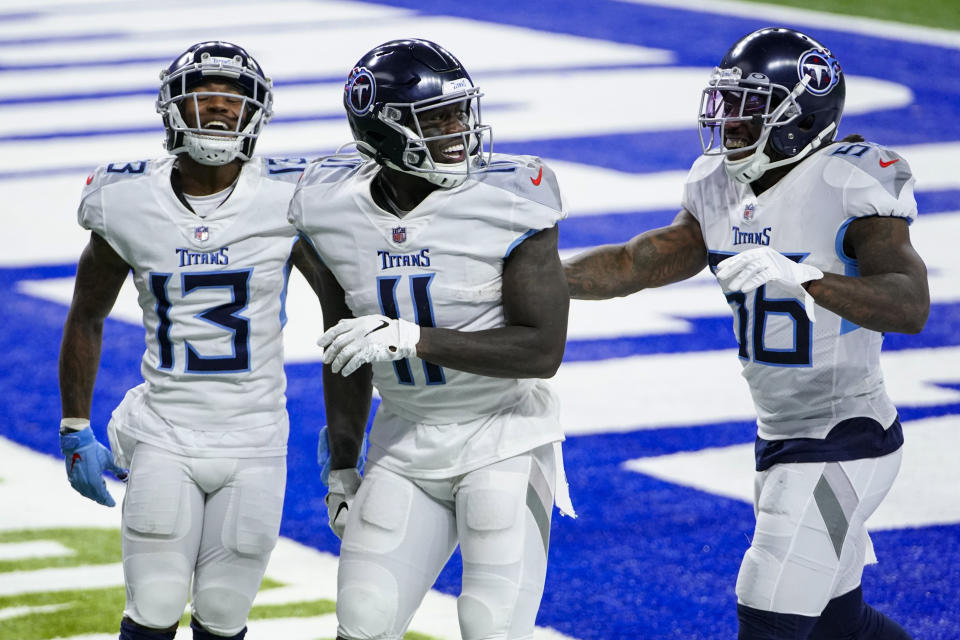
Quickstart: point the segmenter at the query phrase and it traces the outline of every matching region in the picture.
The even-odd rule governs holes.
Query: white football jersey
[[[286,208],[305,163],[291,163],[258,158],[244,164],[234,190],[221,206],[202,219],[180,203],[169,182],[175,157],[158,160],[111,164],[98,168],[88,179],[78,212],[79,224],[103,237],[132,268],[144,320],[146,347],[140,368],[145,382],[129,391],[111,421],[127,436],[186,455],[251,457],[284,455],[288,433],[281,333],[285,320],[285,303],[291,251],[298,234],[286,218]]]
[[[495,155],[492,171],[473,175],[460,187],[436,190],[402,219],[379,208],[371,196],[370,185],[380,166],[357,156],[335,156],[314,161],[306,170],[290,205],[290,220],[309,238],[318,254],[345,291],[347,304],[355,316],[378,314],[406,319],[427,327],[440,327],[469,332],[505,326],[500,284],[505,260],[519,243],[536,232],[553,227],[566,215],[554,173],[534,157]],[[542,380],[494,378],[445,368],[416,358],[373,364],[374,383],[382,399],[371,436],[372,457],[404,474],[424,477],[444,477],[562,439],[556,398]]]
[[[829,273],[857,275],[857,261],[843,251],[843,239],[849,224],[858,218],[872,216],[902,217],[912,223],[917,214],[913,177],[907,162],[889,149],[870,143],[833,143],[804,160],[774,186],[757,197],[749,186],[727,178],[720,156],[703,156],[694,163],[684,187],[683,206],[700,222],[712,272],[724,258],[758,246],[768,246],[790,258]],[[818,305],[815,324],[808,321],[802,301],[794,298],[781,285],[770,283],[748,294],[724,291],[734,314],[733,328],[739,343],[739,354],[758,414],[758,434],[762,439],[824,438],[833,426],[846,419],[863,417],[875,420],[886,429],[894,420],[897,412],[885,392],[879,361],[883,334],[857,326]]]

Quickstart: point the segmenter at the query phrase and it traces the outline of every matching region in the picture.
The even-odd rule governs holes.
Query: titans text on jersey
[[[555,226],[565,215],[554,174],[536,158],[499,155],[497,172],[474,174],[457,188],[436,190],[401,220],[376,206],[369,189],[380,165],[351,157],[337,156],[318,160],[307,168],[290,205],[290,220],[312,244],[345,291],[347,304],[355,316],[378,314],[415,321],[422,326],[477,331],[505,326],[500,285],[505,261],[515,246],[533,233]],[[542,380],[494,378],[445,368],[413,358],[373,364],[374,383],[383,399],[372,429],[370,460],[408,476],[444,479],[564,438],[558,423],[558,400]],[[529,179],[543,173],[536,183]]]
[[[288,426],[286,410],[281,331],[285,318],[284,308],[290,256],[297,234],[284,215],[300,171],[279,171],[277,162],[259,158],[245,163],[231,196],[202,220],[178,199],[169,182],[176,157],[137,163],[115,163],[99,169],[89,178],[78,213],[80,225],[100,235],[131,268],[144,321],[146,348],[140,365],[144,383],[130,390],[114,414],[110,425],[137,440],[187,455],[255,457],[285,455]],[[218,422],[210,424],[210,406],[217,406]]]
[[[844,235],[851,222],[865,216],[894,216],[913,221],[918,213],[913,192],[914,180],[907,161],[879,145],[834,143],[801,163],[772,188],[756,196],[748,185],[728,179],[719,156],[702,156],[693,166],[685,184],[683,204],[700,222],[712,271],[724,258],[757,245],[767,245],[790,258],[831,273],[857,275],[857,259],[844,253]],[[857,326],[822,307],[816,308],[816,324],[808,320],[802,303],[773,281],[749,293],[724,291],[733,313],[744,377],[749,381],[758,414],[758,436],[768,441],[804,438],[823,439],[837,424],[854,417],[875,421],[879,440],[898,435],[881,432],[895,421],[896,410],[884,390],[879,358],[883,334]]]

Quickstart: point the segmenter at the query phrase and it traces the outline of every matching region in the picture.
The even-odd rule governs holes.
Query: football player
[[[903,436],[897,412],[885,391],[878,360],[884,331],[915,333],[923,328],[930,308],[925,265],[910,243],[909,225],[918,215],[908,161],[887,148],[855,136],[834,142],[845,98],[844,74],[835,56],[821,44],[798,31],[768,27],[743,37],[726,53],[703,92],[700,120],[704,154],[695,162],[686,181],[680,211],[671,225],[641,234],[624,244],[599,247],[567,260],[565,268],[572,298],[605,299],[690,278],[707,265],[717,278],[732,309],[741,362],[757,411],[755,498],[756,528],[736,583],[740,640],[868,638],[890,640],[910,637],[899,625],[864,603],[860,586],[863,565],[873,552],[864,523],[888,492],[899,469]]]
[[[79,261],[73,299],[65,325],[60,355],[61,445],[70,482],[79,493],[108,506],[115,505],[100,474],[107,468],[122,478],[129,471],[122,515],[122,554],[127,597],[120,640],[173,639],[192,587],[191,610],[194,639],[244,638],[247,616],[278,534],[284,496],[288,426],[281,334],[287,281],[292,263],[315,284],[314,255],[303,247],[285,213],[296,182],[306,162],[288,163],[252,157],[258,136],[271,115],[272,83],[245,49],[226,42],[203,42],[189,48],[162,72],[157,108],[163,120],[169,157],[139,162],[117,162],[98,168],[88,179],[78,211],[79,223],[92,233]],[[128,392],[107,425],[113,454],[95,439],[89,421],[104,321],[131,271],[142,311],[146,345],[140,368],[145,381]]]
[[[457,601],[461,632],[464,640],[531,638],[544,585],[552,504],[572,514],[562,470],[557,398],[542,379],[554,375],[563,357],[569,300],[557,248],[557,223],[566,215],[554,173],[536,157],[493,155],[485,145],[491,129],[480,121],[480,91],[457,59],[442,47],[424,40],[395,40],[374,48],[359,60],[345,83],[344,104],[359,154],[325,157],[308,166],[291,202],[290,219],[313,244],[323,263],[324,384],[331,452],[328,505],[331,528],[342,538],[338,580],[338,635],[342,640],[401,639],[415,611],[459,542],[463,561],[462,592]],[[370,434],[370,450],[363,482],[355,467],[371,403],[372,384],[382,397]]]

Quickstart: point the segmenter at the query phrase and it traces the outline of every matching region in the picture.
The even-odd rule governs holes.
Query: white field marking
[[[732,316],[715,278],[705,270],[686,282],[607,301],[572,300],[567,337],[574,340],[691,332],[693,328],[686,318],[731,317],[730,345],[733,344]],[[911,230],[913,244],[927,264],[931,298],[934,303],[960,302],[960,262],[955,259],[955,247],[960,246],[960,212],[920,217]],[[322,354],[315,343],[321,332],[322,314],[316,297],[298,271],[290,277],[286,310],[289,319],[284,331],[285,356],[288,362],[317,362]],[[25,294],[68,305],[72,297],[73,277],[20,282],[18,289]],[[142,321],[135,288],[128,278],[111,314],[112,318],[140,326]],[[78,241],[74,255],[78,255],[86,238],[85,234],[64,220],[60,228]],[[579,248],[563,252],[564,258],[579,253]],[[9,251],[17,251],[16,243]],[[16,218],[10,222],[16,226]]]
[[[728,421],[755,420],[756,415],[746,382],[740,376],[741,367],[734,348],[726,351],[638,356],[613,360],[564,363],[551,382],[561,398],[561,421],[568,434],[619,432],[674,426],[704,425]],[[894,404],[900,406],[927,407],[960,402],[960,392],[936,385],[960,382],[960,347],[882,352],[881,358],[887,391]]]
[[[5,461],[0,470],[0,530],[78,527],[119,528],[119,509],[108,509],[78,495],[69,487],[61,461],[0,437],[0,459]],[[259,593],[254,604],[281,604],[320,599],[336,600],[337,557],[311,548],[282,536],[271,556],[265,576],[286,586]],[[19,594],[119,586],[123,585],[122,565],[116,564],[0,573],[0,597]],[[409,629],[445,640],[460,640],[455,597],[431,590],[427,594]],[[332,636],[336,626],[335,616],[329,615],[312,618],[251,621],[250,638],[284,637],[293,640],[312,640],[318,637]],[[551,629],[536,628],[535,640],[571,640]],[[71,640],[115,640],[116,633],[75,636]],[[107,486],[119,503],[122,498],[122,484],[107,478]],[[181,631],[177,637],[189,640]]]
[[[683,67],[586,71],[549,71],[527,76],[492,76],[481,84],[492,105],[510,100],[509,107],[483,117],[493,125],[494,150],[497,142],[567,138],[594,135],[672,130],[690,131],[690,144],[696,145],[696,121],[693,115],[708,69]],[[0,122],[14,120],[22,126],[7,132],[76,130],[110,128],[114,113],[124,125],[157,126],[156,132],[39,139],[26,144],[17,140],[0,142],[0,171],[27,171],[76,166],[79,161],[92,166],[109,162],[141,159],[162,154],[162,130],[149,96],[116,99],[122,104],[115,107],[112,99],[61,104],[0,106]],[[345,116],[332,120],[309,120],[271,123],[263,131],[256,150],[263,155],[311,155],[322,149],[331,150],[351,139]],[[849,79],[850,93],[845,110],[846,114],[868,113],[910,105],[914,94],[901,84],[861,77]],[[284,103],[293,115],[313,115],[320,105],[336,114],[340,109],[343,89],[340,82],[286,89]],[[621,99],[636,106],[629,109],[618,109],[594,118],[581,117],[595,108],[595,88],[604,85],[621,87]],[[691,112],[676,109],[674,102],[645,99],[648,86],[659,86],[668,95],[684,97],[684,104],[691,104]],[[562,101],[555,100],[556,86],[563,86],[568,96]]]
[[[20,560],[26,558],[49,557],[58,557],[75,555],[75,551],[54,540],[34,540],[36,541],[20,542],[0,543],[0,561]]]
[[[25,616],[33,614],[49,613],[70,607],[70,604],[56,604],[54,605],[48,605],[28,607],[29,606],[12,607],[0,609],[0,620],[8,619]]]
[[[236,29],[217,27],[220,37],[242,43],[277,86],[278,113],[287,113],[283,95],[297,88],[283,83],[304,78],[337,78],[327,86],[339,90],[340,96],[327,104],[342,110],[343,81],[357,60],[368,48],[397,37],[398,33],[456,45],[456,54],[475,80],[486,86],[485,74],[517,69],[517,60],[512,52],[523,51],[523,70],[633,64],[668,64],[675,60],[674,54],[666,50],[450,17],[414,15],[368,4],[383,15],[353,22],[347,29],[341,21],[322,23],[299,22],[287,28],[250,31],[248,18],[237,12],[247,25]],[[158,73],[190,42],[180,19],[176,37],[166,34],[137,36],[137,56],[158,58],[166,62],[138,63],[99,68],[73,67],[46,70],[0,71],[4,80],[0,100],[25,96],[52,96],[121,90],[146,90],[152,93],[159,88]],[[24,47],[0,47],[0,61],[7,65],[57,63],[66,60],[74,62],[106,62],[128,58],[131,46],[129,37],[98,40],[42,43]],[[316,42],[324,42],[323,55],[317,55]],[[196,31],[199,39],[210,32],[204,27]],[[164,15],[177,18],[177,12],[164,9]],[[497,41],[497,52],[490,48],[488,42]],[[269,13],[279,16],[283,8],[279,8]],[[113,18],[128,21],[123,13]],[[351,3],[352,8],[365,6]]]
[[[81,589],[94,589],[121,586],[123,582],[123,573],[122,564],[118,562],[114,564],[42,569],[26,571],[14,571],[1,574],[4,578],[0,582],[0,597],[24,594],[65,591]]]
[[[960,415],[909,421],[903,424],[905,441],[902,466],[897,479],[890,492],[868,522],[870,529],[875,530],[959,523],[960,519],[960,503],[957,499],[957,488],[960,484],[960,467],[954,463],[953,456],[960,446]],[[753,503],[754,456],[753,443],[745,444],[629,460],[623,464],[628,469],[709,493]]]
[[[172,33],[181,32],[179,39],[185,43],[196,42],[189,34],[191,28],[184,24],[184,13],[190,13],[189,25],[217,25],[216,32],[220,39],[235,41],[221,34],[250,28],[250,13],[241,9],[244,4],[253,9],[260,8],[250,0],[233,5],[236,10],[226,11],[221,4],[199,5],[186,2],[165,2],[162,6],[150,3],[105,3],[99,11],[96,3],[84,3],[71,10],[68,5],[59,3],[45,10],[30,3],[22,3],[23,11],[38,12],[37,17],[0,22],[0,37],[4,40],[22,40],[63,36],[72,37],[117,32],[123,35],[114,39],[125,43],[129,55],[130,39],[136,39],[138,57],[146,55],[150,48],[140,49],[139,44],[161,35],[170,38]],[[284,0],[271,3],[269,11],[257,11],[257,26],[264,29],[296,23],[357,21],[382,19],[412,13],[408,11],[370,4],[339,1],[307,1]],[[102,39],[75,42],[75,55],[51,59],[41,53],[33,62],[86,59],[84,49],[101,47]],[[36,44],[11,46],[4,53],[4,61],[30,62],[26,51],[35,47],[42,50],[52,45]],[[183,49],[184,45],[169,52],[171,59]],[[9,11],[12,3],[7,0],[3,7]],[[56,42],[57,49],[68,45]]]
[[[788,7],[779,7],[774,4],[764,5],[752,2],[740,2],[733,0],[618,0],[628,3],[661,6],[740,17],[749,16],[755,19],[764,19],[776,24],[788,22],[822,29],[840,30],[877,37],[913,42],[921,44],[960,48],[960,33],[951,30],[912,25],[877,19]],[[833,52],[841,51],[839,43],[833,46]]]

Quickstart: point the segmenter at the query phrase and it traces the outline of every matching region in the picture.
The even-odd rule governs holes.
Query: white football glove
[[[361,481],[360,475],[356,468],[332,470],[329,475],[329,489],[325,499],[328,511],[329,526],[338,538],[342,539],[348,516],[349,510]]]
[[[325,332],[318,340],[318,345],[324,349],[322,359],[325,364],[331,365],[333,372],[348,376],[366,363],[394,361],[409,357],[416,356],[416,346],[420,338],[420,327],[416,324],[400,319],[391,319],[381,315],[369,315],[358,318],[340,320],[336,325]]]
[[[748,293],[769,282],[776,282],[786,287],[797,298],[802,300],[808,317],[811,322],[815,321],[813,297],[801,286],[806,282],[823,278],[823,272],[818,268],[793,261],[769,247],[758,247],[738,254],[722,261],[715,275],[725,290]]]

